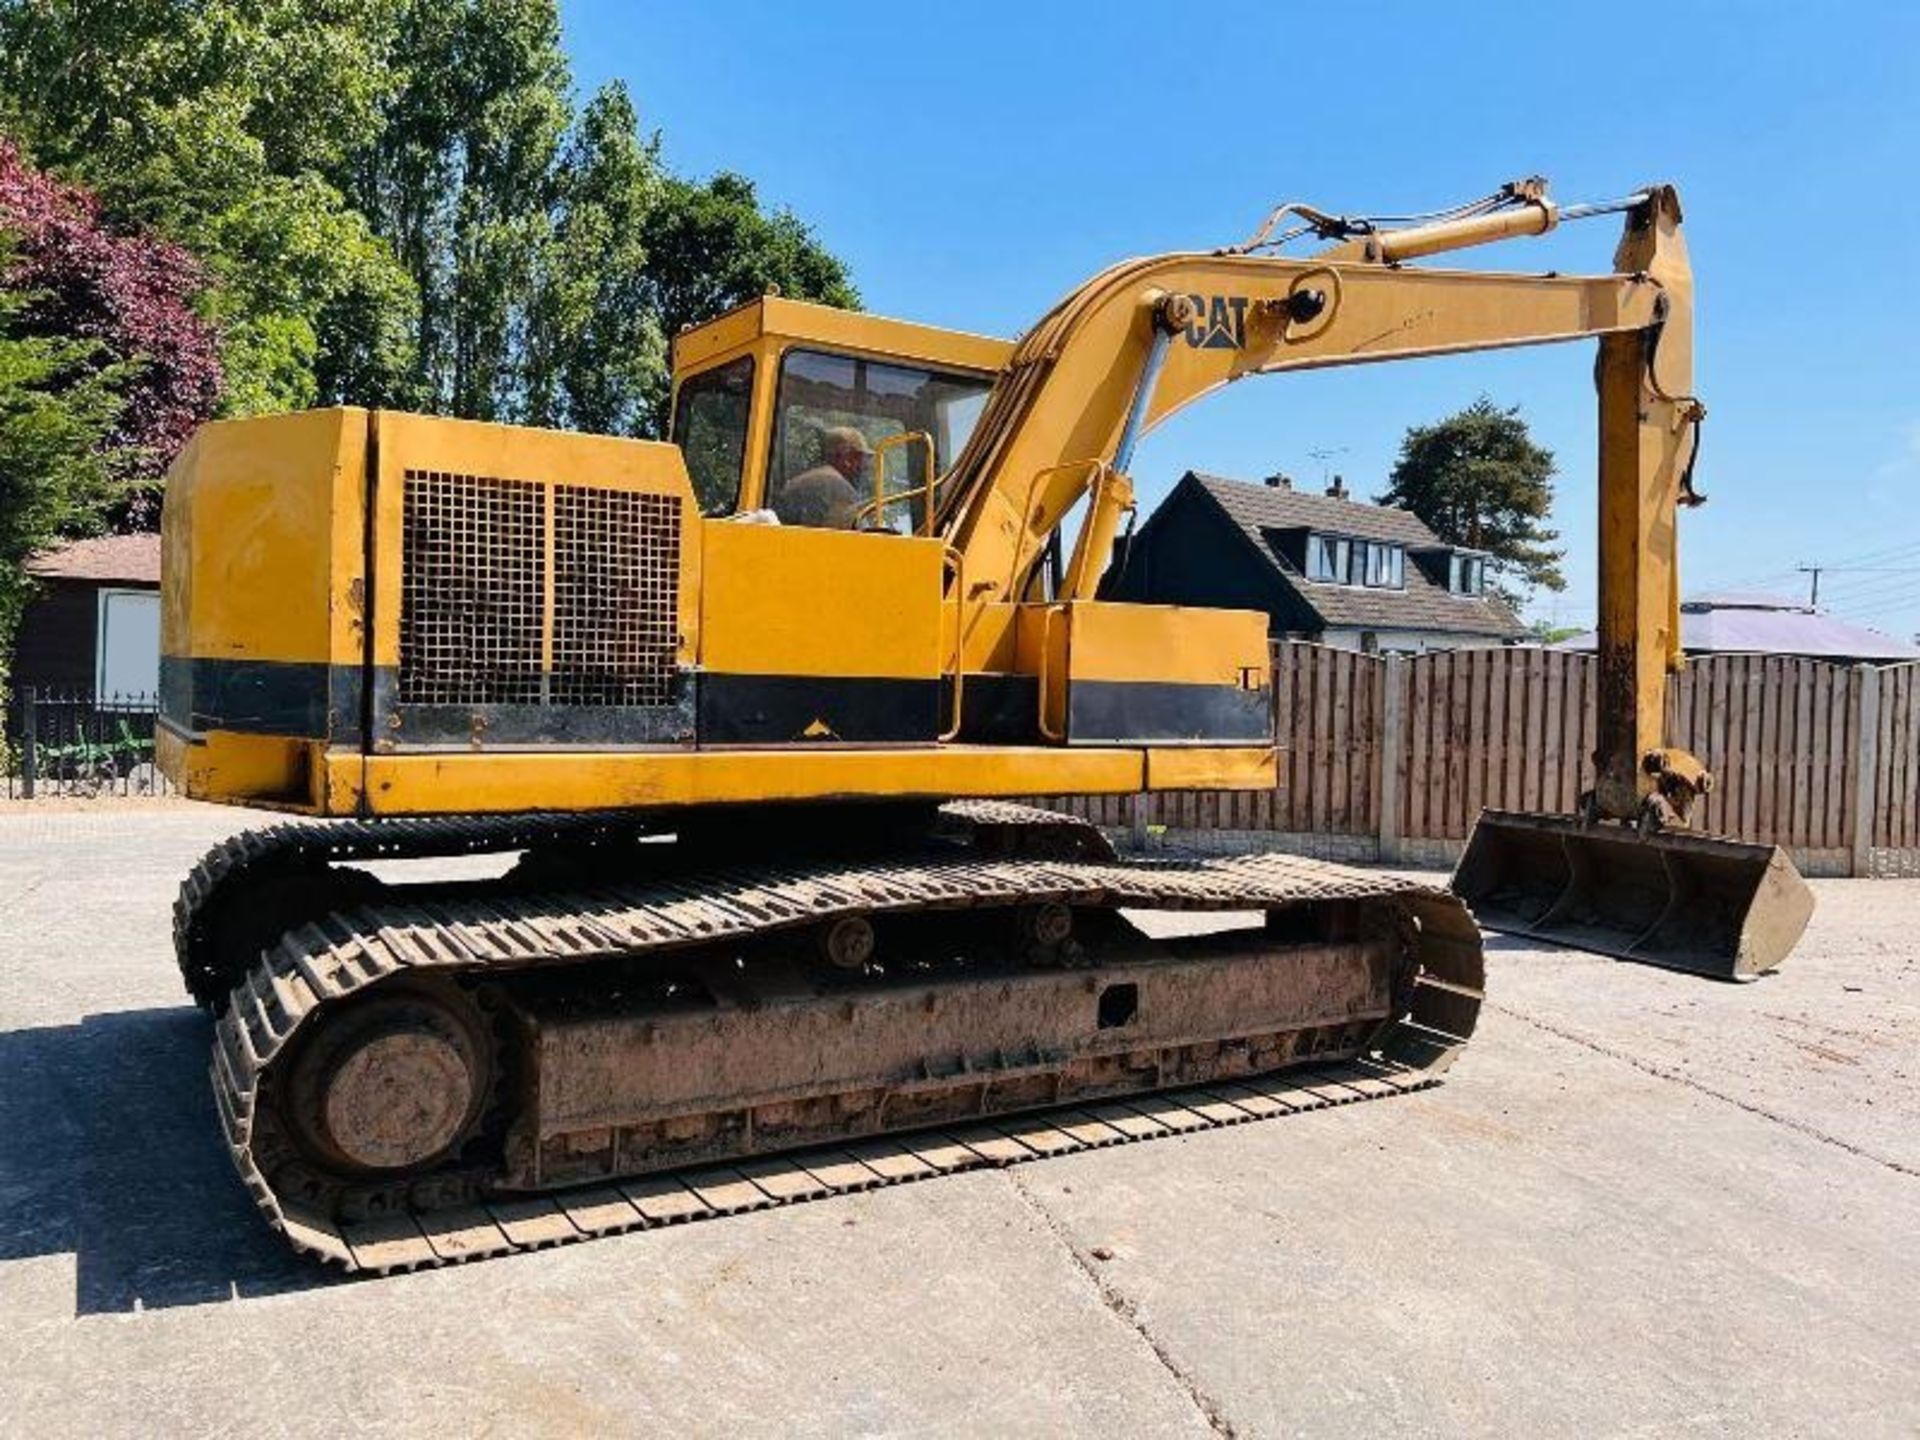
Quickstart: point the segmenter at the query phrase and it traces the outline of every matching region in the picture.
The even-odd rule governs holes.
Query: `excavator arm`
[[[1684,666],[1678,628],[1677,509],[1698,502],[1690,481],[1705,409],[1692,392],[1692,280],[1675,189],[1657,184],[1617,202],[1559,209],[1536,180],[1507,186],[1490,209],[1396,230],[1286,206],[1335,245],[1305,260],[1256,254],[1273,221],[1246,247],[1127,261],[1094,277],[1068,296],[1019,342],[968,445],[942,484],[944,533],[963,557],[969,602],[1019,599],[1052,538],[1083,498],[1092,495],[1061,598],[1091,599],[1133,492],[1127,469],[1140,436],[1199,397],[1251,375],[1589,339],[1598,341],[1599,545],[1597,748],[1581,815],[1563,822],[1504,816],[1478,826],[1459,879],[1496,922],[1604,951],[1717,973],[1754,974],[1785,957],[1810,915],[1811,898],[1781,851],[1726,842],[1647,838],[1686,821],[1693,801],[1713,786],[1704,762],[1664,742],[1666,676]],[[1624,213],[1612,274],[1585,277],[1415,268],[1411,260],[1547,232],[1564,219]],[[1639,848],[1616,854],[1619,835],[1595,827],[1607,819],[1631,825]],[[1606,873],[1631,873],[1631,896],[1606,894]]]

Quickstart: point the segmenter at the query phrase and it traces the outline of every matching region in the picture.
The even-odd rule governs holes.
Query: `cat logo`
[[[1193,293],[1190,297],[1195,307],[1195,318],[1185,331],[1186,343],[1195,348],[1239,350],[1245,347],[1245,317],[1248,301],[1246,296],[1209,296]]]
[[[837,733],[821,718],[815,718],[801,733],[801,738],[813,740],[833,740],[838,739]]]

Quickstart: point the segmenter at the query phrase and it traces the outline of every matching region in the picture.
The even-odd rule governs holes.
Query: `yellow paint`
[[[960,607],[958,620],[963,632],[963,666],[969,672],[1013,672],[1017,666],[1016,643],[1016,620],[1021,607],[1011,603],[997,602],[985,604],[965,604]]]
[[[163,651],[173,656],[397,666],[404,554],[402,498],[407,469],[669,494],[683,510],[678,657],[711,673],[912,678],[1011,672],[1039,677],[1044,733],[1061,742],[1075,681],[1261,685],[1267,660],[1264,616],[1091,602],[1110,537],[1129,499],[1112,457],[1158,324],[1172,338],[1145,412],[1149,426],[1225,384],[1256,374],[1586,338],[1602,339],[1602,806],[1625,812],[1647,783],[1633,767],[1659,735],[1664,667],[1677,661],[1674,499],[1701,408],[1691,396],[1691,283],[1673,192],[1658,187],[1647,211],[1631,219],[1612,274],[1584,277],[1463,272],[1386,263],[1550,228],[1557,213],[1539,196],[1523,212],[1359,239],[1303,261],[1222,253],[1173,254],[1115,265],[1074,291],[1017,343],[767,297],[675,338],[677,379],[747,355],[756,362],[741,504],[761,503],[781,358],[796,346],[998,378],[976,431],[944,482],[949,511],[931,539],[753,526],[698,517],[680,451],[669,445],[378,412],[335,410],[206,426],[175,466],[164,529]],[[202,745],[162,744],[162,763],[191,794],[269,804],[300,795],[323,813],[498,810],[918,795],[994,795],[1270,785],[1273,759],[1265,749],[925,745],[878,750],[636,751],[373,755],[262,736],[210,734]],[[1102,492],[1062,603],[1047,603],[1035,574],[1050,539],[1096,481]]]
[[[316,811],[324,803],[312,788],[312,761],[319,747],[308,742],[284,738],[214,731],[190,743],[162,724],[155,730],[155,760],[184,797],[271,808]]]
[[[708,750],[699,752],[450,754],[374,756],[365,761],[366,802],[372,814],[419,814],[664,806],[842,799],[1029,795],[1048,791],[1099,794],[1132,793],[1142,787],[1145,752],[1129,748],[1062,751],[1044,747],[955,747],[861,750]],[[342,766],[341,795],[358,788],[360,756],[327,755],[327,767]]]
[[[1273,747],[1228,748],[1166,747],[1147,751],[1147,789],[1156,791],[1201,789],[1214,790],[1270,790],[1278,786],[1277,753]]]
[[[1568,277],[1414,269],[1373,263],[1257,258],[1237,255],[1173,254],[1120,264],[1089,281],[1054,308],[1018,345],[949,484],[971,496],[950,534],[965,554],[969,573],[994,587],[981,598],[1000,599],[1019,594],[1054,529],[1113,455],[1153,338],[1155,303],[1167,294],[1200,296],[1204,314],[1172,339],[1148,409],[1148,429],[1190,403],[1240,378],[1277,371],[1374,362],[1585,338],[1651,326],[1661,286],[1638,274]],[[1327,297],[1327,310],[1308,326],[1291,321],[1283,306],[1296,287],[1317,290]],[[1219,325],[1228,344],[1202,344]]]
[[[987,376],[1001,368],[1014,346],[1006,340],[770,296],[750,302],[674,338],[673,361],[676,390],[688,377],[748,356],[754,360],[752,398],[738,507],[742,512],[764,507],[781,359],[792,349],[822,350],[871,357],[882,361]]]
[[[175,657],[324,662],[332,655],[353,657],[360,643],[361,541],[359,499],[365,476],[366,411],[336,409],[205,425],[171,469],[162,532],[162,653]]]
[[[1702,409],[1692,394],[1692,282],[1677,197],[1668,189],[1657,193],[1653,223],[1625,235],[1615,258],[1616,268],[1644,271],[1662,286],[1667,313],[1649,361],[1639,336],[1610,337],[1602,341],[1597,377],[1600,396],[1599,595],[1597,653],[1596,799],[1602,815],[1632,820],[1654,783],[1642,760],[1663,748],[1667,675],[1684,664],[1679,638],[1677,512],[1681,477],[1695,446]],[[1671,762],[1676,769],[1699,769],[1701,762],[1683,752]]]
[[[1255,612],[1088,601],[1070,606],[1069,673],[1072,680],[1159,682],[1245,686],[1250,689],[1265,688],[1271,670],[1267,615]]]
[[[1014,346],[1007,340],[768,295],[678,335],[673,342],[673,365],[676,379],[731,358],[755,341],[768,340],[775,351],[794,343],[871,356],[894,362],[986,372],[996,370],[1005,363]]]
[[[740,674],[933,678],[942,674],[943,545],[937,541],[887,535],[717,522],[704,525],[706,584],[702,593],[701,664],[705,670]]]

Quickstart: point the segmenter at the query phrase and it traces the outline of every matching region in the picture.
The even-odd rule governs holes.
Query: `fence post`
[[[1852,759],[1855,766],[1853,827],[1850,839],[1850,874],[1856,878],[1871,875],[1871,852],[1875,818],[1874,809],[1878,765],[1879,709],[1881,672],[1873,666],[1860,666],[1854,671],[1858,688],[1857,737]]]
[[[1377,787],[1378,805],[1378,857],[1382,862],[1397,863],[1402,859],[1401,826],[1403,797],[1401,784],[1408,670],[1406,657],[1395,654],[1384,656],[1382,730],[1377,749],[1380,770]]]
[[[22,735],[21,739],[22,797],[30,800],[35,797],[37,773],[37,697],[35,687],[22,687]]]

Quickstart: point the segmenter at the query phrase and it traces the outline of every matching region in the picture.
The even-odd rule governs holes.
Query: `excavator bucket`
[[[1483,811],[1450,884],[1485,928],[1622,958],[1725,979],[1749,979],[1778,967],[1795,945],[1813,913],[1813,893],[1780,847],[1679,832],[1640,833],[1624,827],[1586,824],[1575,818]]]

